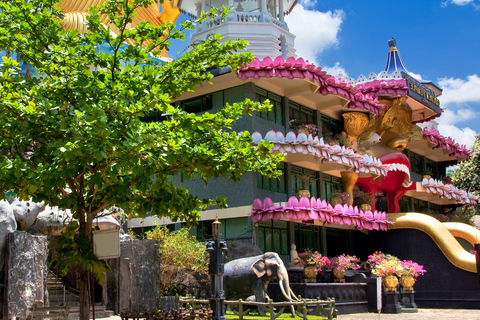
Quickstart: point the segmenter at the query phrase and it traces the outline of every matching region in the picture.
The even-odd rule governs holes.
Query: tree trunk
[[[79,291],[80,291],[79,295],[80,311],[80,319],[83,320],[87,320],[89,319],[90,309],[90,298],[89,273],[85,270],[81,269],[80,276]]]
[[[80,320],[89,320],[91,300],[91,296],[90,273],[85,269],[81,266],[79,266],[80,275],[79,284],[79,292],[80,314]],[[90,217],[90,213],[79,213],[79,229],[81,237],[86,237],[93,241],[92,236],[92,229],[93,217]],[[80,214],[84,215],[83,220]]]

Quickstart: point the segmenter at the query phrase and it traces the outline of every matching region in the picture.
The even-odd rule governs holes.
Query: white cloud
[[[301,4],[297,4],[292,13],[286,16],[285,19],[292,34],[296,35],[295,44],[297,57],[301,57],[313,63],[318,65],[317,57],[320,53],[329,48],[338,44],[338,34],[345,15],[343,10],[328,11],[324,13],[314,10],[308,10]],[[303,0],[306,6],[313,0]]]
[[[474,142],[477,134],[478,133],[469,128],[459,128],[453,125],[449,125],[439,124],[438,127],[440,133],[444,136],[454,138],[455,142],[461,144],[459,145],[464,145],[468,148],[472,148]]]
[[[452,125],[477,118],[479,115],[479,113],[470,108],[466,108],[464,109],[455,110],[449,109],[444,110],[441,116],[437,120],[438,123],[444,125]]]
[[[414,72],[409,72],[410,75],[414,78],[418,80],[422,80],[422,76],[420,74],[412,73]]]
[[[300,0],[299,3],[305,8],[313,8],[315,6],[316,2],[316,0]]]
[[[451,0],[450,2],[453,4],[460,5],[462,6],[472,2],[475,0]]]
[[[447,0],[443,2],[442,1],[440,5],[444,8],[448,6],[448,4],[458,5],[461,6],[465,6],[470,4],[474,6],[476,9],[480,9],[480,5],[476,3],[475,4],[475,0]]]
[[[472,108],[470,104],[480,103],[480,78],[475,74],[467,76],[466,80],[458,78],[445,78],[439,79],[439,86],[443,89],[443,93],[439,98],[441,102],[441,106],[450,108],[443,111],[442,115],[438,120],[440,133],[445,136],[451,136],[458,144],[465,145],[470,149],[473,145],[477,132],[468,127],[461,127],[459,124],[466,121],[471,121],[479,118],[480,113]]]
[[[441,102],[442,106],[446,106],[450,104],[475,103],[480,103],[480,77],[476,74],[467,76],[467,80],[456,78],[445,78],[439,79],[439,86],[443,89],[443,93],[439,98]]]
[[[322,65],[322,69],[328,73],[330,75],[334,76],[338,78],[340,74],[343,79],[348,79],[348,75],[344,67],[341,66],[339,62],[336,62],[334,66],[333,67],[323,66]]]

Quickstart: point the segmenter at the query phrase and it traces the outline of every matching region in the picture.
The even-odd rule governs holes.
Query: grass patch
[[[248,315],[244,316],[243,319],[248,320],[255,319],[259,319],[266,320],[270,319],[270,316],[266,316],[252,315]],[[296,318],[292,318],[290,313],[285,313],[280,316],[276,319],[302,319],[301,317],[297,316],[294,317]],[[225,315],[226,319],[240,319],[233,312],[227,311]],[[308,318],[310,320],[310,319],[315,320],[320,320],[327,319],[327,317],[322,317],[311,315],[309,315]],[[269,314],[268,311],[267,314]]]

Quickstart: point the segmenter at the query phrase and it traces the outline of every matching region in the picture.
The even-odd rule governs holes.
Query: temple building
[[[229,209],[214,209],[202,212],[200,224],[191,231],[201,240],[211,237],[212,223],[217,216],[223,223],[223,238],[256,244],[263,252],[274,251],[289,263],[291,246],[295,243],[298,253],[308,248],[317,250],[330,257],[345,253],[363,258],[377,250],[397,255],[401,259],[413,260],[424,265],[428,272],[415,284],[417,304],[423,307],[476,307],[480,302],[475,255],[470,252],[480,234],[475,228],[460,223],[442,223],[431,215],[439,217],[464,205],[475,205],[479,198],[453,186],[446,177],[446,168],[470,157],[471,151],[439,133],[434,120],[443,114],[438,98],[443,91],[432,82],[415,79],[403,64],[395,39],[389,40],[385,70],[355,79],[346,79],[332,75],[296,55],[293,36],[283,17],[294,9],[296,0],[255,0],[249,1],[219,0],[182,0],[162,4],[163,12],[159,12],[157,3],[139,12],[138,18],[159,24],[163,20],[175,21],[180,11],[196,19],[203,10],[224,5],[233,7],[228,17],[202,22],[192,37],[192,43],[202,40],[212,33],[221,33],[225,40],[242,38],[248,41],[256,60],[236,70],[215,70],[211,85],[205,85],[176,99],[173,104],[191,113],[216,112],[226,104],[249,99],[262,102],[268,99],[273,106],[271,110],[243,118],[233,127],[237,131],[249,131],[252,135],[252,144],[268,139],[274,146],[273,151],[285,154],[285,160],[278,168],[284,173],[280,179],[272,179],[251,173],[246,174],[236,185],[223,178],[212,180],[207,187],[201,179],[186,180],[181,176],[171,177],[179,184],[200,197],[226,196]],[[69,3],[84,3],[65,0],[63,8],[67,11],[68,28],[79,27],[84,9]],[[129,220],[129,227],[146,229],[158,222],[179,229],[183,224],[151,218]]]

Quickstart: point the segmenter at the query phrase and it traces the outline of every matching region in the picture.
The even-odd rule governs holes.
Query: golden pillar
[[[354,200],[353,195],[353,189],[358,179],[359,175],[358,173],[351,171],[342,171],[341,174],[343,186],[343,190],[348,193],[350,197],[349,198],[348,205],[353,205]]]

